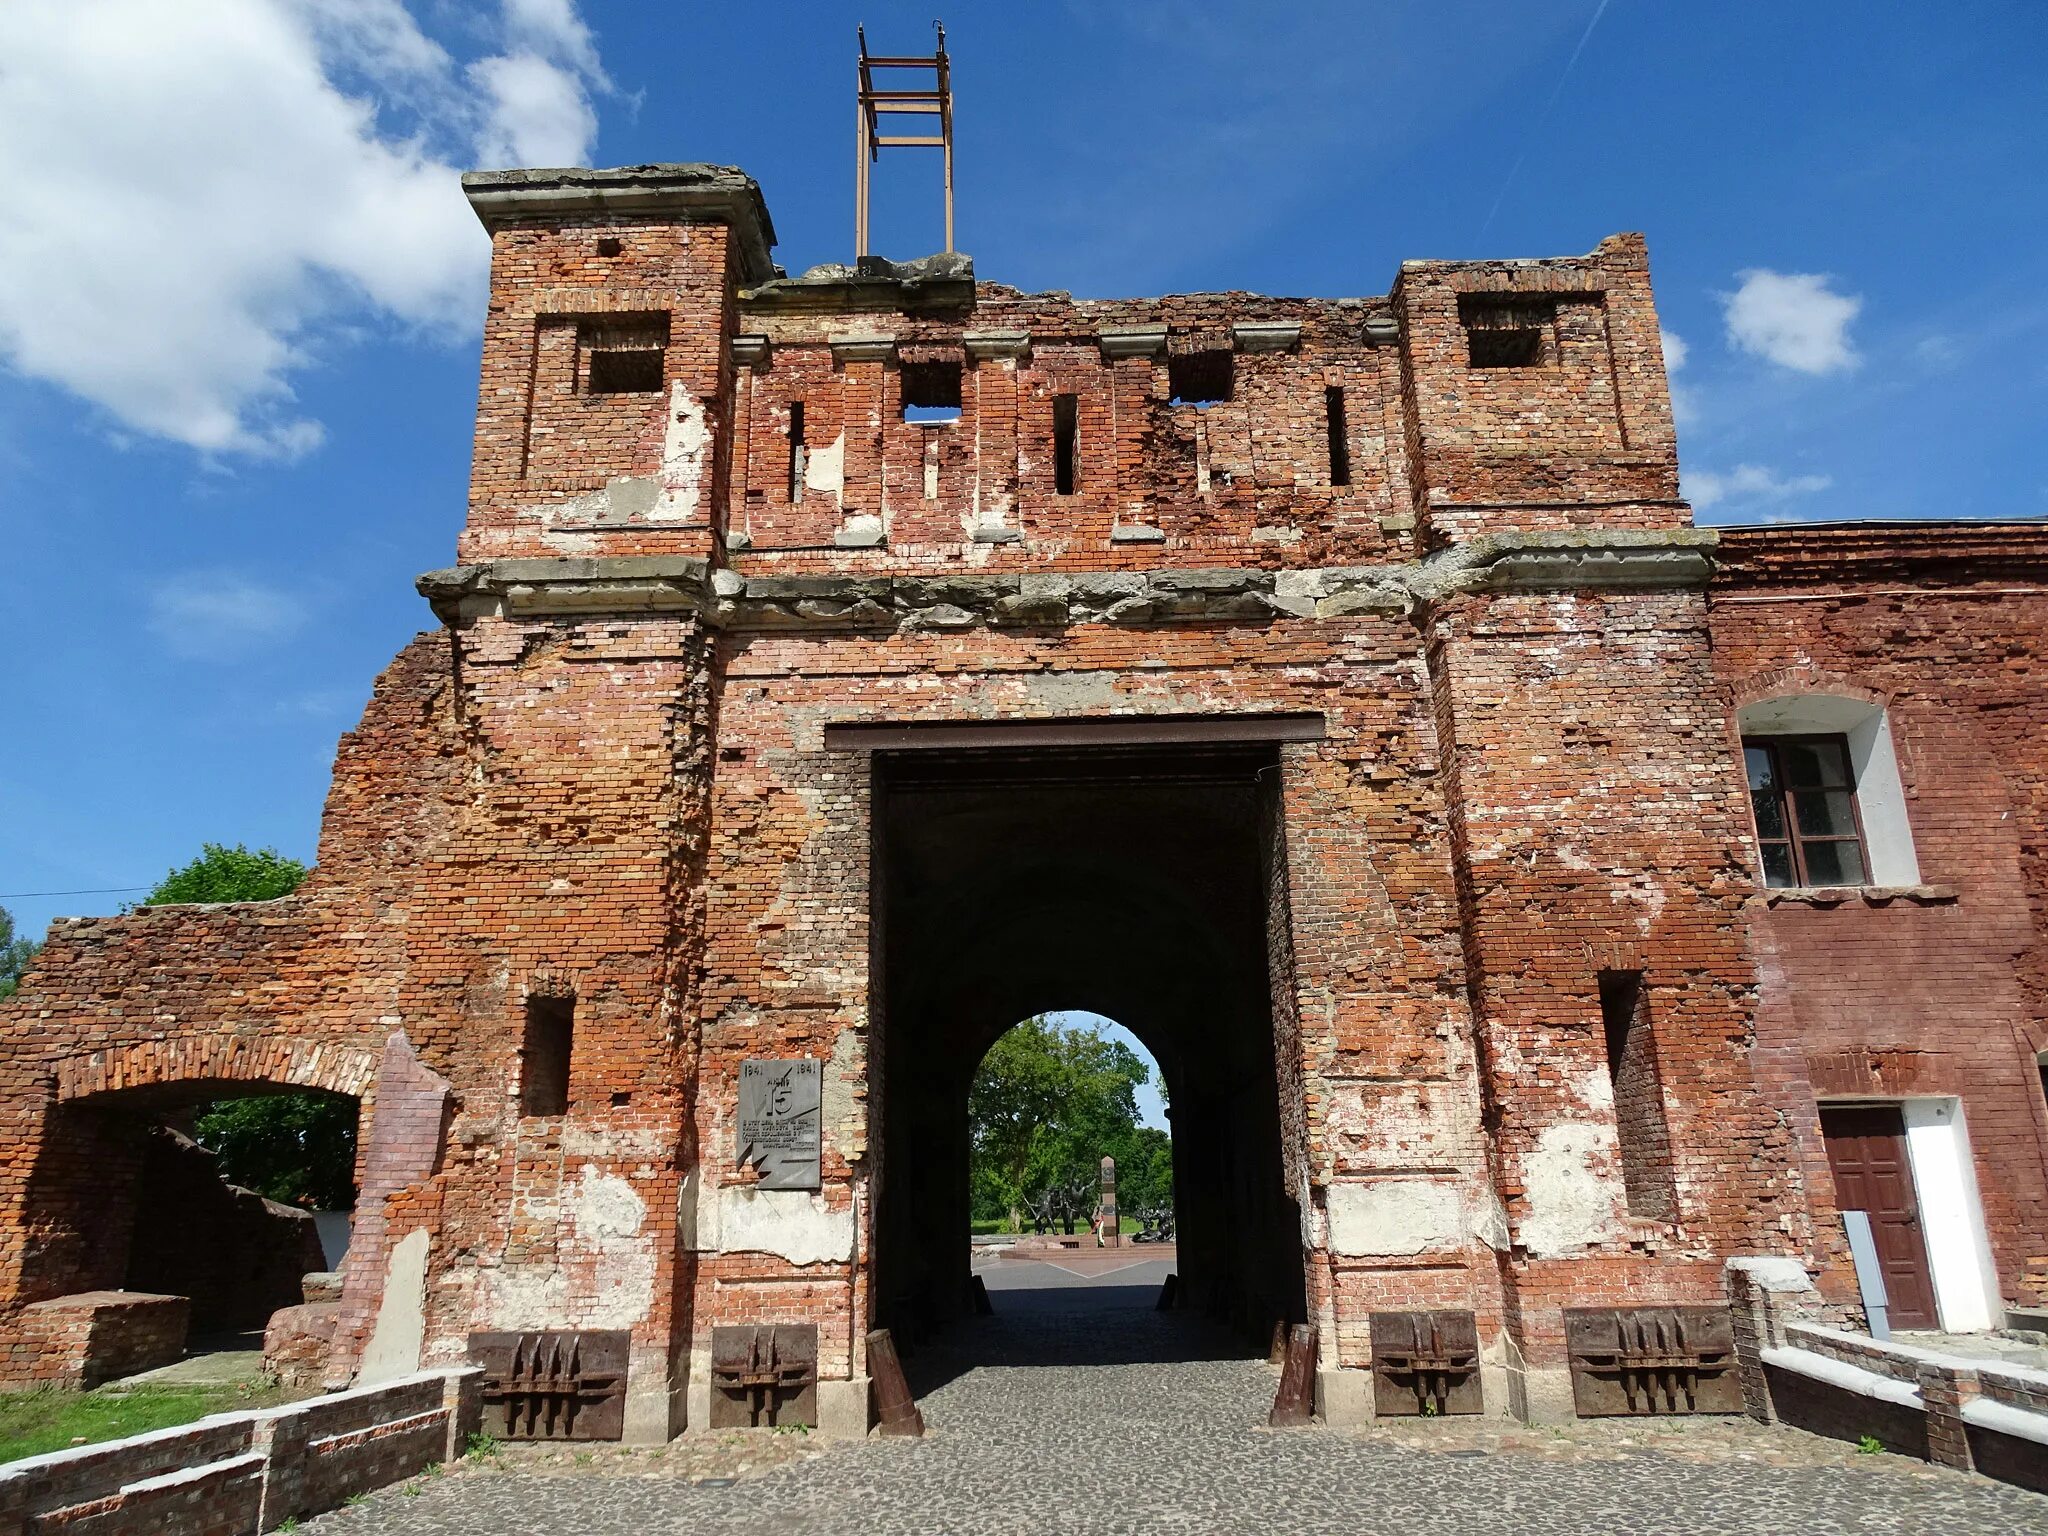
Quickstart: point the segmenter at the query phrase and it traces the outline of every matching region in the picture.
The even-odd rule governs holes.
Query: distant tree
[[[1172,1142],[1168,1132],[1155,1127],[1142,1125],[1135,1128],[1122,1154],[1118,1156],[1118,1192],[1120,1209],[1133,1214],[1142,1211],[1171,1209],[1173,1201]]]
[[[1126,1045],[1090,1029],[1067,1029],[1042,1016],[1025,1020],[1000,1037],[984,1059],[970,1093],[971,1191],[978,1220],[1006,1214],[1015,1226],[1024,1210],[1062,1221],[1071,1230],[1070,1208],[1080,1201],[1083,1216],[1094,1200],[1103,1155],[1139,1161],[1149,1173],[1153,1158],[1138,1122],[1136,1091],[1150,1079],[1149,1067]],[[1170,1196],[1170,1150],[1167,1155],[1167,1200]],[[1149,1132],[1163,1142],[1164,1132]]]
[[[358,1113],[357,1101],[336,1095],[310,1092],[288,1092],[218,1101],[196,1117],[193,1138],[217,1156],[220,1175],[226,1181],[280,1202],[317,1210],[344,1210],[355,1204],[354,1172]]]
[[[16,936],[13,916],[4,908],[0,908],[0,998],[10,997],[16,992],[20,979],[41,948],[41,943]]]
[[[231,848],[220,844],[204,843],[201,855],[186,865],[173,870],[143,899],[142,905],[206,903],[270,900],[292,893],[307,874],[304,865],[269,848],[253,852],[239,844]]]

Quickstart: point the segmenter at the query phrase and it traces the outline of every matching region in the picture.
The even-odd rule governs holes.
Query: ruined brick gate
[[[963,257],[780,274],[759,189],[725,167],[657,166],[469,177],[494,250],[469,516],[455,566],[420,579],[442,627],[406,647],[339,752],[314,875],[285,900],[61,922],[18,999],[0,1007],[0,1274],[12,1380],[34,1374],[22,1305],[121,1284],[132,1214],[134,1128],[167,1103],[231,1090],[310,1086],[360,1099],[362,1196],[324,1367],[335,1384],[498,1349],[525,1370],[576,1331],[595,1422],[646,1439],[713,1422],[719,1328],[814,1329],[818,1416],[865,1424],[867,1328],[911,1334],[967,1305],[965,1091],[984,1049],[1028,1013],[1083,1007],[1128,1024],[1160,1060],[1173,1102],[1184,1291],[1250,1331],[1315,1322],[1331,1407],[1368,1399],[1374,1358],[1471,1342],[1460,1405],[1569,1412],[1568,1321],[1611,1356],[1642,1308],[1719,1305],[1731,1256],[1787,1259],[1851,1301],[1819,1101],[1968,1097],[1982,1176],[1951,1215],[1981,1248],[1985,1306],[2038,1294],[2048,1262],[2042,1158],[2044,732],[2038,664],[2048,543],[2037,529],[1710,533],[1685,506],[1643,242],[1621,235],[1569,260],[1405,264],[1388,296],[1330,301],[1220,294],[1094,302],[977,282]],[[1856,757],[1866,868],[1788,882],[1760,851],[1741,738],[1838,731]],[[743,1066],[817,1062],[816,1177],[740,1150]],[[1899,1019],[1901,945],[1921,958]]]

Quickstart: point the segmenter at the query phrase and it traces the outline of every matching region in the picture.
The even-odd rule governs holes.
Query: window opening
[[[1641,971],[1601,971],[1598,980],[1608,1070],[1612,1087],[1627,1206],[1632,1216],[1671,1221],[1676,1217],[1670,1143],[1648,1006],[1648,991]]]
[[[524,1034],[521,1053],[521,1113],[527,1116],[565,1115],[568,1107],[570,1062],[572,1057],[574,1000],[569,997],[539,996],[527,1000]]]
[[[1348,443],[1348,432],[1344,391],[1341,387],[1332,386],[1325,389],[1329,476],[1329,484],[1335,488],[1350,485],[1350,465]]]
[[[616,348],[602,347],[593,349],[589,355],[587,389],[591,394],[659,392],[664,384],[664,356],[661,350],[653,348]]]
[[[962,369],[958,363],[904,363],[900,369],[903,420],[911,422],[948,422],[958,420],[962,413]]]
[[[1058,394],[1053,397],[1054,455],[1054,488],[1057,495],[1073,495],[1077,486],[1078,397],[1073,394]]]
[[[807,446],[805,436],[805,404],[801,401],[792,401],[789,406],[788,429],[789,451],[787,482],[787,500],[793,503],[801,500],[807,465]]]
[[[1764,881],[1767,887],[1850,886],[1866,884],[1868,867],[1847,740],[1842,734],[1743,738],[1744,755]]]
[[[1549,300],[1505,299],[1468,296],[1460,299],[1460,321],[1466,332],[1469,365],[1474,368],[1521,368],[1541,366],[1545,360],[1543,336],[1554,322],[1555,304]]]
[[[1168,360],[1170,403],[1174,405],[1193,405],[1199,407],[1233,399],[1234,357],[1228,350],[1211,350],[1171,355]]]

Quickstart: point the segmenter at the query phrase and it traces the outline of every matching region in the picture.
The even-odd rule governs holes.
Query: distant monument
[[[1104,1156],[1101,1161],[1101,1186],[1100,1209],[1102,1220],[1102,1241],[1108,1247],[1121,1247],[1116,1190],[1116,1169],[1113,1157]]]

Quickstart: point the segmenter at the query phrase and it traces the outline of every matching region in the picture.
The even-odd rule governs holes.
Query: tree
[[[1071,1231],[1071,1192],[1096,1189],[1102,1156],[1116,1157],[1120,1172],[1131,1158],[1150,1170],[1154,1156],[1138,1122],[1136,1090],[1151,1077],[1145,1062],[1126,1045],[1090,1029],[1067,1029],[1042,1016],[1025,1020],[1002,1036],[985,1056],[970,1092],[971,1188],[977,1219],[1007,1214],[1015,1226],[1022,1210],[1054,1211]],[[1165,1198],[1170,1199],[1170,1147],[1168,1143]],[[1166,1144],[1165,1133],[1152,1130],[1148,1135]]]
[[[13,916],[4,908],[0,908],[0,1000],[16,993],[20,979],[41,948],[40,943],[16,936]]]
[[[280,1202],[318,1210],[347,1210],[355,1204],[354,1172],[358,1109],[353,1099],[325,1093],[297,1091],[219,1101],[202,1111],[194,1121],[193,1138],[216,1155],[222,1179]]]
[[[184,866],[173,870],[141,901],[143,906],[194,903],[214,903],[269,900],[287,895],[294,891],[307,873],[304,865],[269,848],[253,852],[238,843],[234,848],[207,842],[200,856]]]

